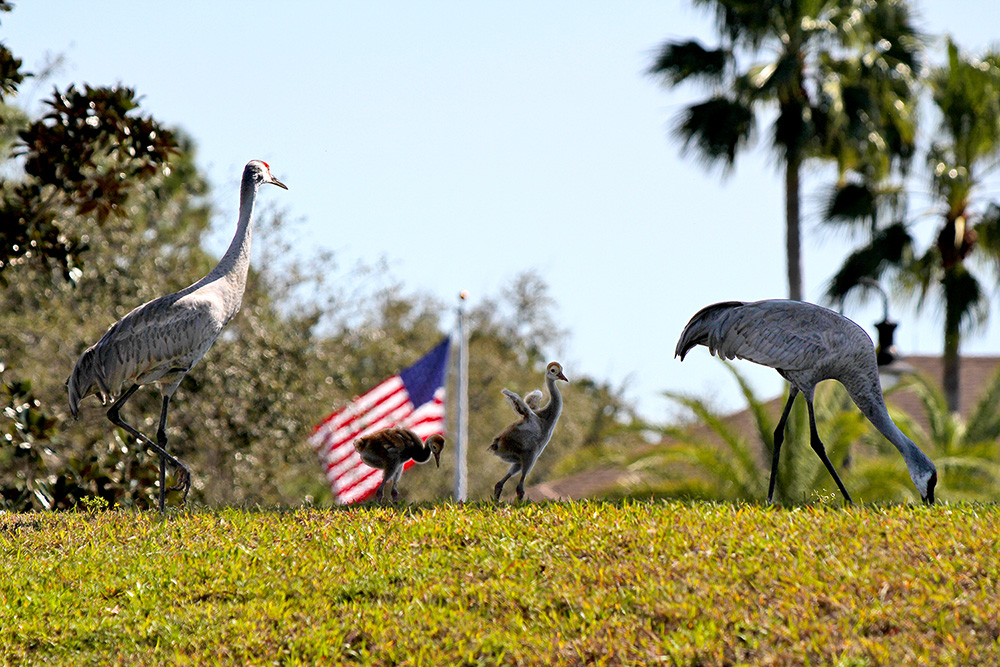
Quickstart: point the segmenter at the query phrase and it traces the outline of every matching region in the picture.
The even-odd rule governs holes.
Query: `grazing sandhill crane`
[[[432,434],[424,441],[413,431],[404,427],[388,427],[360,437],[354,441],[354,447],[365,464],[383,471],[383,478],[375,492],[376,499],[381,501],[385,485],[391,480],[391,496],[394,503],[398,498],[397,484],[406,462],[412,459],[416,463],[426,463],[433,454],[437,467],[440,467],[440,456],[446,440],[439,434]]]
[[[562,409],[562,398],[556,384],[557,380],[568,381],[559,362],[552,362],[547,365],[545,379],[550,399],[544,407],[539,407],[542,395],[539,390],[532,391],[523,400],[515,393],[506,389],[501,390],[521,419],[507,427],[495,437],[488,449],[502,460],[511,464],[507,472],[494,488],[494,498],[499,499],[506,481],[519,472],[520,478],[516,488],[518,501],[524,498],[524,480],[550,439]]]
[[[107,413],[108,419],[160,455],[160,512],[165,508],[165,468],[167,461],[177,469],[178,483],[169,490],[183,490],[185,502],[191,483],[190,470],[167,452],[166,418],[170,400],[183,378],[204,355],[240,308],[249,268],[254,206],[259,187],[268,183],[287,189],[285,185],[271,175],[269,167],[264,161],[254,160],[246,165],[242,176],[239,217],[234,238],[216,267],[202,279],[181,291],[154,299],[136,308],[110,327],[100,340],[83,352],[67,381],[70,410],[74,418],[78,417],[80,400],[95,392],[103,403],[114,400]],[[141,386],[156,383],[163,398],[156,443],[124,421],[120,415],[121,407]]]
[[[791,384],[789,397],[775,431],[768,496],[768,503],[772,502],[784,429],[794,400],[800,391],[806,398],[809,418],[811,446],[827,468],[848,503],[852,500],[827,455],[816,428],[813,402],[815,386],[822,380],[834,379],[843,384],[852,399],[864,415],[897,449],[903,457],[912,480],[925,503],[933,504],[937,477],[935,465],[895,424],[888,414],[880,384],[874,347],[868,334],[855,322],[833,311],[810,303],[788,300],[766,300],[755,302],[723,302],[708,306],[694,315],[681,334],[674,354],[682,360],[690,349],[699,344],[707,347],[710,353],[726,359],[739,358],[773,368]]]

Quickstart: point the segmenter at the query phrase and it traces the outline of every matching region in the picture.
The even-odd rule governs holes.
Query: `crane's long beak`
[[[434,451],[433,454],[435,458],[436,465],[439,469],[440,465],[440,452]]]
[[[270,183],[282,188],[288,190],[287,186],[272,175]]]

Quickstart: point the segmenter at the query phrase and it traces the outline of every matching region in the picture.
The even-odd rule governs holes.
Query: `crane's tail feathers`
[[[675,357],[679,357],[682,362],[689,350],[697,345],[707,345],[709,337],[716,325],[720,316],[726,313],[733,308],[745,305],[745,302],[731,301],[713,304],[702,309],[693,316],[682,332],[675,349]]]

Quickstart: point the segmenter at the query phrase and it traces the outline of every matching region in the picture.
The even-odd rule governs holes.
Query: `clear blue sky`
[[[682,156],[666,130],[681,105],[698,94],[667,93],[643,73],[656,46],[668,37],[711,36],[709,20],[682,0],[611,2],[454,2],[20,2],[2,21],[2,38],[30,70],[40,70],[47,56],[65,55],[65,67],[40,91],[26,87],[22,102],[36,105],[58,83],[119,83],[138,88],[145,109],[166,124],[182,126],[198,142],[200,163],[214,183],[219,235],[228,238],[236,215],[238,176],[248,159],[264,158],[291,190],[266,194],[304,224],[297,235],[305,242],[334,249],[342,266],[385,257],[408,291],[428,292],[449,303],[467,289],[473,304],[530,268],[549,283],[561,325],[571,333],[565,349],[550,351],[571,377],[585,375],[622,383],[647,417],[663,421],[674,412],[662,390],[689,392],[716,399],[721,407],[739,407],[738,392],[726,370],[706,353],[693,354],[682,364],[672,358],[677,336],[693,312],[714,301],[785,297],[782,180],[764,151],[746,155],[726,181]],[[918,2],[927,31],[950,34],[974,52],[995,40],[995,0]],[[806,298],[816,302],[849,246],[820,233],[807,199],[804,250]],[[904,353],[938,353],[942,344],[937,323],[896,306],[899,345]],[[782,391],[777,373],[743,364],[755,387],[767,396]],[[1000,353],[996,325],[966,345],[969,353]],[[869,329],[882,313],[874,307],[847,313]]]

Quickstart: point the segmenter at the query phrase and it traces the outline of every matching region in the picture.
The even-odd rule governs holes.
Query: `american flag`
[[[337,503],[346,504],[360,502],[371,496],[382,480],[382,471],[363,464],[353,445],[354,440],[360,436],[391,426],[402,426],[412,429],[422,440],[435,433],[445,434],[444,385],[450,340],[446,337],[442,342],[411,366],[394,375],[359,397],[346,407],[330,415],[316,426],[310,438],[310,443],[315,449]],[[410,460],[403,469],[414,465]]]

